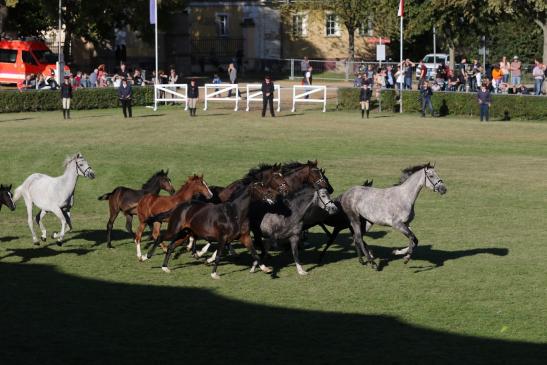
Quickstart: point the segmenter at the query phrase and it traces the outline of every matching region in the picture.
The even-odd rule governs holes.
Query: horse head
[[[169,170],[165,171],[165,173],[162,169],[161,172],[157,175],[158,181],[160,188],[172,195],[175,193],[175,188],[174,188],[170,179],[168,175]]]
[[[0,209],[3,203],[5,205],[12,211],[14,211],[16,207],[13,201],[13,197],[11,191],[12,186],[11,184],[8,186],[0,185]]]
[[[434,165],[427,163],[424,167],[425,182],[425,186],[435,192],[437,192],[441,195],[443,195],[448,191],[443,181],[438,174],[435,169]]]
[[[281,171],[281,164],[274,164],[272,170],[271,177],[265,182],[268,186],[278,191],[283,196],[287,196],[289,191],[288,184],[283,175]]]
[[[261,182],[256,182],[250,185],[250,191],[252,199],[256,200],[260,200],[270,205],[274,205],[278,195],[278,191],[273,189]]]
[[[94,179],[95,177],[95,173],[88,162],[81,153],[78,153],[72,157],[65,165],[67,165],[71,162],[74,161],[76,168],[77,175],[86,177],[90,179]]]
[[[314,198],[314,204],[318,206],[320,208],[324,210],[330,215],[334,214],[338,212],[338,208],[334,202],[332,200],[329,194],[326,189],[320,189],[315,191]]]
[[[193,174],[195,175],[189,177],[187,182],[188,186],[189,189],[193,189],[190,191],[193,191],[193,195],[198,194],[199,194],[203,195],[206,199],[211,199],[213,196],[213,194],[205,180],[203,178],[203,174],[200,176],[196,174]]]
[[[308,161],[309,173],[308,178],[308,182],[316,189],[326,189],[329,194],[334,192],[334,190],[330,184],[325,174],[325,170],[317,167],[317,161],[314,162]]]

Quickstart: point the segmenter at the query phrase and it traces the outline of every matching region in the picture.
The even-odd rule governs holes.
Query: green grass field
[[[547,358],[547,239],[547,124],[526,122],[481,124],[476,120],[448,118],[422,119],[415,116],[372,115],[371,120],[361,120],[357,113],[309,111],[262,119],[256,113],[234,112],[213,106],[208,112],[198,111],[198,118],[191,118],[178,108],[135,109],[135,118],[124,121],[119,110],[74,111],[72,121],[62,121],[60,112],[0,115],[0,182],[17,186],[32,172],[61,175],[64,156],[82,151],[97,174],[96,180],[79,179],[73,212],[74,231],[67,234],[66,244],[59,249],[52,240],[38,248],[32,245],[22,199],[13,213],[4,207],[0,213],[0,364],[166,363],[308,363],[319,364],[346,363],[400,364],[484,363],[544,364]],[[208,184],[224,185],[238,178],[258,162],[318,159],[338,194],[366,179],[374,179],[374,186],[385,187],[397,182],[402,168],[433,160],[449,191],[444,197],[424,189],[417,202],[413,229],[421,243],[409,265],[395,259],[379,273],[359,264],[346,230],[327,253],[325,266],[316,266],[317,256],[326,238],[318,229],[309,234],[314,245],[300,254],[309,276],[297,276],[290,252],[274,252],[268,263],[276,269],[275,276],[248,273],[251,257],[236,244],[239,256],[222,261],[219,282],[209,278],[210,268],[185,252],[171,262],[172,274],[162,273],[160,254],[143,264],[137,261],[131,237],[124,230],[123,218],[117,218],[112,249],[104,245],[108,206],[95,198],[119,185],[138,187],[155,171],[167,167],[177,188],[192,172],[204,173]],[[377,257],[390,258],[391,248],[406,246],[406,238],[388,228],[375,226],[368,241]],[[49,214],[44,221],[49,231],[58,230],[59,222]]]

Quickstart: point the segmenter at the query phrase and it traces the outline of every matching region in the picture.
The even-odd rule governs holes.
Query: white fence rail
[[[263,95],[261,90],[262,86],[261,84],[247,84],[246,89],[246,111],[248,112],[250,109],[250,102],[257,101],[263,102]],[[276,84],[274,86],[274,97],[273,102],[277,104],[277,112],[281,111],[280,110],[281,96],[281,91],[280,85]]]
[[[234,111],[238,111],[239,101],[240,98],[237,84],[204,84],[204,109],[206,111],[208,108],[208,102],[215,101],[230,101],[235,102],[235,106]],[[222,96],[222,94],[232,91],[234,95],[230,97],[226,96]]]
[[[157,85],[154,85],[154,111],[158,110],[157,109],[158,102],[185,102],[185,110],[189,109],[188,108],[188,99],[187,95],[188,91],[188,87],[187,84],[161,84]]]
[[[295,112],[296,108],[296,103],[323,103],[323,112],[326,112],[327,96],[327,87],[324,85],[293,85],[292,96],[292,112]],[[321,94],[323,98],[314,98],[309,97],[313,94]],[[297,93],[297,91],[302,91],[304,92]]]

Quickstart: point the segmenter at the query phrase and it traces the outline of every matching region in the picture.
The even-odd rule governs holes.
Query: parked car
[[[37,40],[0,40],[0,83],[7,84],[16,84],[24,81],[26,75],[30,74],[43,75],[46,77],[51,76],[56,70],[57,55],[52,52],[43,41]],[[64,69],[66,75],[70,73],[70,70],[66,65]]]
[[[449,55],[444,53],[439,53],[435,54],[428,54],[422,58],[427,69],[427,79],[434,79],[436,74],[437,67],[443,62],[448,65],[450,61]],[[419,68],[417,66],[416,71],[416,77],[419,78],[420,72]]]

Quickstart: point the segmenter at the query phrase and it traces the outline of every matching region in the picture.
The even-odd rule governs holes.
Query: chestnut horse
[[[249,250],[253,258],[264,272],[270,273],[271,269],[262,264],[259,257],[254,248],[250,234],[250,228],[248,215],[251,202],[260,200],[273,205],[279,193],[260,182],[254,182],[240,188],[233,193],[230,201],[219,204],[208,203],[196,201],[179,205],[170,215],[168,229],[164,234],[157,238],[154,247],[164,240],[169,240],[170,242],[162,267],[165,272],[169,272],[168,265],[169,258],[178,244],[191,236],[197,239],[201,238],[205,240],[219,242],[218,253],[214,262],[211,275],[213,279],[218,279],[217,268],[225,245],[237,239]],[[164,217],[156,216],[154,220],[160,220]]]
[[[143,184],[141,189],[137,190],[121,186],[117,187],[111,192],[98,197],[98,200],[108,200],[109,203],[110,215],[107,225],[107,247],[112,249],[111,240],[111,234],[114,222],[121,210],[126,218],[126,230],[133,236],[132,225],[133,216],[137,213],[137,206],[140,199],[147,194],[159,194],[160,190],[162,189],[168,192],[172,195],[175,191],[168,176],[168,171],[161,170],[155,173],[148,181]]]
[[[140,223],[135,236],[135,240],[138,260],[141,260],[142,258],[140,245],[143,231],[149,218],[165,212],[169,212],[174,209],[177,205],[191,200],[194,195],[200,194],[209,200],[213,195],[202,176],[194,175],[189,177],[185,184],[181,186],[179,190],[172,196],[160,196],[152,194],[146,194],[139,202],[137,208],[137,213]],[[156,240],[159,236],[161,225],[161,219],[154,222],[152,237]],[[168,215],[162,219],[167,219]]]
[[[308,160],[307,163],[292,162],[282,165],[281,172],[288,184],[289,190],[291,192],[297,191],[304,185],[308,185],[313,187],[316,189],[326,189],[329,194],[332,194],[334,190],[330,184],[327,177],[325,175],[325,170],[319,168],[317,160],[313,161]]]

